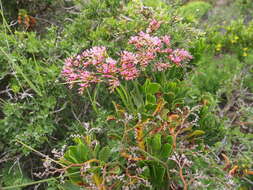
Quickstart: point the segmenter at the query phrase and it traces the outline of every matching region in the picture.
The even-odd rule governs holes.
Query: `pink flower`
[[[168,46],[170,46],[170,36],[165,35],[165,36],[162,37],[162,39],[163,43],[164,43]]]
[[[124,64],[123,63],[122,68],[120,73],[125,80],[132,80],[138,77],[139,75],[139,71],[136,67],[131,64]]]
[[[100,47],[97,46],[90,49],[84,51],[79,55],[76,56],[75,61],[79,64],[75,64],[76,66],[80,64],[81,61],[83,63],[81,64],[85,67],[89,67],[87,66],[92,65],[96,66],[100,64],[105,60],[106,56],[106,48],[102,46]]]
[[[121,53],[120,66],[121,66],[120,71],[120,75],[126,80],[132,80],[138,77],[139,73],[139,71],[136,67],[136,66],[138,62],[137,57],[134,53],[126,51],[124,51]]]
[[[162,53],[171,54],[173,51],[173,49],[169,48],[164,48],[166,49],[162,49],[158,52]]]
[[[189,52],[183,49],[177,49],[173,51],[169,56],[170,60],[176,64],[179,64],[177,65],[181,64],[181,62],[191,59],[192,59],[192,57],[189,53]]]
[[[105,63],[104,63],[100,65],[102,66],[98,67],[98,71],[104,74],[116,73],[118,69],[117,67],[117,63],[114,59],[110,58],[107,58]]]
[[[135,66],[134,64],[130,63],[123,63],[121,66],[120,71],[120,75],[126,80],[132,80],[138,77],[139,75],[139,71]]]
[[[120,61],[122,65],[123,64],[130,63],[134,65],[138,63],[137,57],[138,56],[133,53],[128,51],[124,51],[121,53],[121,57]]]
[[[155,31],[160,28],[160,26],[161,22],[160,22],[155,19],[153,19],[149,24],[149,25],[146,31],[148,32],[146,33],[149,33]]]
[[[167,35],[160,37],[149,34],[160,27],[160,22],[152,19],[146,32],[141,32],[136,36],[130,37],[129,43],[134,46],[134,52],[126,51],[121,52],[120,56],[118,61],[108,56],[105,47],[101,46],[102,47],[97,46],[84,51],[76,56],[65,59],[65,63],[61,74],[66,80],[71,88],[77,84],[79,93],[83,93],[84,90],[92,85],[103,82],[108,84],[110,92],[120,85],[120,80],[133,80],[140,76],[141,72],[146,70],[159,71],[165,71],[171,67],[170,61],[176,65],[180,65],[185,61],[192,59],[192,57],[189,52],[183,49],[179,49],[173,50],[171,46],[171,37]]]
[[[70,67],[72,65],[73,59],[72,58],[68,58],[66,59],[65,60],[65,67]]]
[[[115,88],[119,86],[120,84],[120,80],[119,82],[118,78],[112,78],[114,79],[109,79],[108,82],[109,82],[109,86],[110,92],[113,92]]]
[[[163,71],[168,69],[171,65],[168,63],[156,63],[155,66],[158,71]]]
[[[154,49],[157,48],[161,48],[162,44],[162,42],[160,38],[156,37],[154,37],[150,36],[150,34],[142,32],[140,32],[138,36],[131,37],[129,41],[129,44],[133,44],[137,49],[144,48],[150,48]]]
[[[145,52],[140,52],[138,55],[138,59],[142,70],[146,70],[145,69],[149,64],[150,62],[156,58],[156,54],[152,51],[143,51]]]
[[[104,47],[94,47],[89,50],[88,51],[90,59],[91,58],[93,66],[94,65],[99,64],[103,62],[105,60],[106,52],[106,48]]]

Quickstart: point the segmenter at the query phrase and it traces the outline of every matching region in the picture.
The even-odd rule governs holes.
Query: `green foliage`
[[[92,184],[100,190],[105,190],[107,185],[116,190],[126,188],[161,190],[173,189],[184,189],[186,180],[189,189],[241,189],[250,190],[253,179],[248,173],[252,172],[252,95],[253,89],[252,50],[253,23],[250,19],[252,4],[250,0],[235,0],[227,6],[218,6],[212,1],[193,1],[181,6],[179,1],[127,0],[51,1],[2,1],[0,36],[0,155],[4,157],[0,161],[0,181],[2,187],[30,183],[36,184],[35,172],[41,171],[41,159],[30,152],[35,150],[52,157],[51,150],[66,144],[67,148],[63,155],[53,166],[60,171],[65,170],[65,174],[75,174],[64,178],[66,183],[60,184],[56,173],[40,187],[47,190],[65,189],[81,189],[86,184]],[[181,67],[171,67],[167,72],[159,73],[149,71],[135,81],[123,83],[114,93],[108,94],[103,85],[89,89],[90,97],[76,94],[76,89],[67,89],[60,76],[64,59],[93,46],[108,46],[108,53],[114,57],[124,49],[131,51],[131,47],[127,42],[130,37],[145,29],[153,18],[163,22],[157,35],[170,35],[172,46],[189,49],[194,58],[190,63]],[[22,11],[31,16],[36,16],[36,27],[27,29],[13,22]],[[74,144],[69,140],[72,134],[78,134],[81,138],[74,138]],[[23,143],[24,147],[17,143],[17,139]]]
[[[161,160],[166,161],[169,156],[170,158],[170,156],[172,152],[173,147],[172,146],[172,137],[170,136],[167,137],[167,139],[165,139],[165,142],[162,142],[162,139],[161,134],[156,134],[152,137],[147,138],[147,149],[150,154],[154,156],[155,156]]]
[[[244,77],[243,83],[245,88],[246,88],[251,92],[253,92],[253,58],[251,50],[248,54],[249,54],[245,59],[244,61],[246,66],[247,71],[245,76]]]
[[[15,163],[17,164],[11,165],[10,164],[10,163],[4,165],[0,170],[1,174],[4,174],[1,181],[1,186],[9,186],[18,185],[31,182],[32,180],[23,172],[19,162]],[[21,190],[21,188],[15,188],[12,190]]]
[[[0,130],[2,131],[1,136],[1,141],[6,143],[5,146],[6,150],[11,147],[14,152],[20,150],[14,143],[16,138],[19,139],[33,147],[36,147],[41,145],[48,141],[48,137],[53,134],[55,128],[57,124],[52,117],[54,115],[50,114],[53,112],[56,102],[55,98],[52,95],[51,97],[40,99],[39,103],[36,101],[25,102],[21,103],[17,103],[5,102],[2,107],[5,118],[1,120],[0,125]],[[26,152],[28,150],[23,150]]]
[[[192,1],[194,2],[190,2],[183,6],[179,9],[179,15],[185,18],[186,20],[191,21],[196,21],[200,19],[212,8],[211,4],[207,3],[208,2],[198,1]]]
[[[215,94],[231,81],[233,79],[234,75],[238,74],[241,70],[242,69],[242,65],[238,59],[234,56],[229,55],[225,55],[219,59],[215,58],[210,58],[206,57],[205,59],[200,61],[198,64],[199,65],[192,76],[192,81],[194,86],[195,86],[202,92],[208,92],[214,94]]]
[[[228,25],[215,27],[216,28],[211,30],[213,31],[209,33],[209,42],[213,47],[213,48],[217,54],[224,53],[232,53],[237,55],[240,61],[244,60],[249,54],[249,50],[253,48],[253,44],[252,44],[251,40],[250,40],[253,34],[253,22],[250,22],[246,24],[244,23],[243,19],[239,19],[234,21],[233,21],[229,24]]]

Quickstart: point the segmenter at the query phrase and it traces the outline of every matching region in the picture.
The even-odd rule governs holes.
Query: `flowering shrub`
[[[202,1],[126,0],[57,1],[48,0],[36,7],[36,3],[27,2],[23,0],[13,0],[14,3],[3,3],[1,14],[4,20],[0,26],[0,63],[0,149],[0,189],[21,189],[74,190],[78,189],[115,190],[224,189],[251,190],[253,182],[252,147],[252,92],[253,42],[252,44],[253,24],[249,8],[250,0],[236,0],[228,4],[232,8],[215,6],[209,11],[210,6]],[[58,77],[61,72],[70,86],[86,94],[81,99],[59,83]],[[36,26],[29,19],[24,22],[26,15],[36,16]],[[66,54],[74,56],[66,59],[64,73],[62,69],[62,59]],[[190,67],[184,68],[185,64],[193,55]],[[108,85],[111,91],[115,90],[114,97],[108,92]],[[191,55],[185,50],[176,47],[187,47]],[[52,10],[56,10],[57,14],[51,14]],[[22,14],[25,8],[28,14]],[[69,142],[73,136],[75,142]],[[236,17],[241,19],[233,21]]]
[[[192,163],[182,150],[186,150],[191,146],[188,140],[197,140],[198,137],[204,134],[204,131],[192,129],[193,126],[196,126],[199,118],[198,114],[203,105],[198,105],[192,108],[186,107],[179,108],[170,113],[167,106],[170,105],[162,97],[156,99],[157,103],[151,113],[147,112],[145,119],[140,115],[136,117],[132,113],[128,113],[119,105],[115,105],[115,114],[107,118],[108,122],[112,127],[115,124],[123,130],[117,132],[114,140],[109,140],[114,143],[106,143],[104,146],[99,139],[97,139],[94,131],[102,129],[93,127],[85,122],[84,126],[85,130],[84,135],[77,136],[74,140],[76,144],[72,146],[67,147],[66,151],[53,151],[54,157],[58,160],[53,160],[47,156],[44,165],[47,171],[40,176],[59,173],[63,176],[67,176],[71,183],[79,187],[84,187],[85,189],[104,190],[108,189],[123,190],[158,190],[169,189],[174,185],[180,187],[177,183],[182,180],[184,189],[186,189],[190,183],[190,179],[182,171],[186,171],[191,167]],[[173,173],[181,173],[179,177],[172,178]],[[176,149],[180,146],[181,152]],[[184,133],[187,129],[188,133]]]
[[[173,63],[179,66],[184,62],[193,59],[189,52],[183,49],[172,49],[170,41],[171,37],[166,35],[160,37],[150,34],[158,29],[159,29],[161,23],[156,20],[152,20],[145,32],[142,31],[136,36],[131,37],[128,43],[134,45],[134,52],[132,52],[125,50],[118,54],[120,58],[114,59],[108,55],[105,47],[94,47],[79,54],[74,57],[68,58],[65,60],[65,64],[63,68],[62,75],[69,84],[70,89],[76,82],[78,85],[79,93],[83,93],[85,89],[93,84],[104,82],[108,84],[111,92],[120,85],[120,80],[125,80],[127,81],[136,79],[140,76],[141,72],[150,70],[155,71],[164,71],[171,67]]]

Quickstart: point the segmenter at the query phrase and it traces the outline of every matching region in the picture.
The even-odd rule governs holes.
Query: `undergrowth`
[[[251,190],[253,182],[252,154],[253,144],[252,116],[253,86],[253,49],[252,38],[253,34],[252,9],[251,2],[246,0],[226,1],[191,1],[114,0],[66,1],[62,0],[32,1],[15,0],[10,3],[5,0],[0,1],[1,14],[0,33],[0,181],[1,189],[38,189],[57,190],[96,189],[100,190],[119,189],[150,189],[154,190],[171,189],[228,189]]]

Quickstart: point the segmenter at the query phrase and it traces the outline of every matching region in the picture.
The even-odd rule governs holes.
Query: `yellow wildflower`
[[[243,54],[244,57],[248,56],[248,55],[245,51]]]
[[[222,51],[221,50],[222,45],[221,44],[217,44],[215,48],[217,52],[218,51]]]
[[[240,37],[236,36],[232,39],[231,38],[231,43],[237,43],[237,42],[239,38]]]

